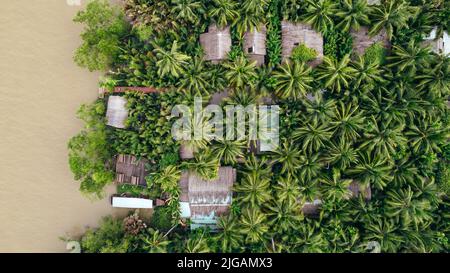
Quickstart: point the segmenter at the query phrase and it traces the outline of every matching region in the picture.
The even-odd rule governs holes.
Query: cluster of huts
[[[206,226],[215,229],[218,216],[228,213],[232,200],[232,189],[236,179],[236,170],[231,167],[220,167],[218,180],[210,181],[205,181],[193,172],[184,171],[179,182],[181,193],[180,199],[181,217],[191,219],[191,228]],[[282,43],[282,56],[284,60],[289,58],[293,49],[301,44],[313,49],[318,53],[316,60],[311,61],[310,65],[314,66],[320,63],[323,57],[323,36],[306,24],[283,21],[281,25]],[[204,50],[204,59],[214,63],[218,63],[226,59],[231,49],[232,41],[229,27],[220,28],[215,25],[210,25],[206,33],[200,34],[200,42]],[[139,159],[132,155],[119,154],[115,158],[116,183],[146,187],[146,159]],[[119,94],[128,91],[137,91],[145,93],[159,92],[153,87],[116,87],[108,97],[108,101],[106,117],[107,125],[122,129],[126,128],[126,120],[128,113],[126,106],[127,100]],[[266,46],[266,28],[262,26],[244,34],[243,48],[246,55],[258,65],[265,64]],[[354,51],[359,54],[363,54],[368,47],[375,43],[381,43],[388,48],[389,44],[386,33],[382,31],[378,35],[370,37],[365,26],[356,31],[351,31]],[[112,197],[112,205],[115,207],[153,209],[153,200],[118,195]],[[449,54],[449,38],[446,32],[442,38],[436,37],[435,29],[425,40],[426,44],[431,46],[436,53]],[[363,188],[355,180],[349,187],[353,197],[362,195],[367,201],[371,198],[370,186]],[[319,198],[311,202],[306,202],[301,209],[305,215],[313,217],[317,215],[322,202]],[[180,156],[183,160],[193,158],[193,151],[183,144],[180,150]],[[217,103],[227,95],[227,91],[220,91],[212,97],[211,103]],[[253,149],[257,152],[263,152],[267,149],[259,141]],[[166,204],[164,200],[158,199],[155,204],[157,206]],[[106,90],[100,89],[100,95],[104,94]]]

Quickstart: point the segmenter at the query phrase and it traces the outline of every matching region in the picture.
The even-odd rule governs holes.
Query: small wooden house
[[[138,186],[147,186],[145,178],[148,174],[145,167],[149,160],[143,159],[138,160],[134,155],[129,155],[119,154],[116,158],[116,176],[115,183],[120,184],[130,184]]]
[[[381,43],[384,47],[389,48],[390,44],[386,31],[384,29],[374,36],[371,37],[369,34],[369,30],[367,26],[362,26],[357,30],[351,30],[350,33],[353,39],[353,52],[358,54],[359,55],[363,55],[366,49],[372,45],[376,43]]]
[[[118,128],[125,128],[125,120],[127,119],[128,115],[128,111],[126,107],[127,101],[124,97],[120,96],[109,96],[108,100],[106,116],[107,121],[107,125]]]
[[[245,53],[249,58],[251,60],[256,62],[257,66],[263,65],[265,61],[266,49],[266,26],[262,26],[258,29],[254,29],[253,31],[249,31],[244,34],[243,49]]]
[[[183,172],[179,183],[181,192],[179,200],[180,200],[181,216],[183,218],[190,218],[191,222],[191,229],[194,229],[207,226],[213,229],[216,229],[217,218],[228,213],[232,198],[232,189],[233,185],[236,180],[236,170],[231,167],[219,167],[219,178],[212,181],[206,181],[202,179],[196,174],[185,171]]]
[[[283,60],[287,59],[291,56],[293,49],[302,44],[310,48],[314,49],[317,53],[317,59],[309,63],[313,66],[320,64],[323,58],[323,38],[321,34],[313,29],[311,26],[303,23],[297,23],[286,21],[282,21],[281,27],[282,37],[282,54]]]
[[[212,62],[217,63],[223,60],[227,59],[227,56],[231,49],[232,42],[231,38],[230,29],[229,27],[219,28],[214,24],[210,25],[207,32],[200,35],[200,44],[202,45],[204,52],[204,59]]]

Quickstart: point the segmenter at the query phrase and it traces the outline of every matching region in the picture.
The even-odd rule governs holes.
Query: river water
[[[74,116],[80,104],[93,101],[97,94],[97,84],[99,75],[77,67],[72,60],[73,52],[80,43],[79,33],[82,27],[73,23],[72,19],[78,10],[85,4],[85,0],[80,0],[82,6],[74,6],[67,3],[76,3],[78,0],[1,0],[0,27],[0,252],[65,252],[65,244],[58,237],[66,234],[73,235],[81,234],[86,226],[95,226],[102,216],[117,212],[112,210],[107,199],[93,202],[82,196],[78,190],[78,183],[74,181],[67,162],[67,140],[81,129],[82,123]]]

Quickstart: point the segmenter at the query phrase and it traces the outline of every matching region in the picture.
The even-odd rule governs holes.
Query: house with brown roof
[[[390,43],[386,31],[383,29],[377,34],[373,36],[369,36],[369,28],[365,26],[361,26],[358,30],[351,29],[350,33],[353,39],[353,52],[359,55],[363,55],[366,49],[372,45],[376,43],[380,43],[386,48],[390,47]]]
[[[256,62],[257,66],[263,65],[265,61],[266,49],[266,27],[261,25],[259,29],[255,28],[251,31],[245,32],[243,40],[243,49],[245,53],[249,58],[251,60]]]
[[[149,161],[145,159],[138,159],[132,155],[128,155],[120,154],[116,156],[116,161],[115,168],[116,174],[115,183],[120,184],[129,184],[138,186],[142,186],[146,187],[147,185],[145,178],[148,174],[146,170],[145,166]]]
[[[227,59],[227,56],[231,49],[232,42],[231,37],[230,30],[229,26],[222,28],[217,27],[217,25],[213,24],[208,27],[208,32],[204,33],[200,35],[200,43],[203,49],[204,53],[204,59],[212,62],[217,63],[223,60]]]
[[[217,218],[228,213],[232,199],[232,189],[233,185],[236,180],[236,170],[231,167],[220,167],[218,172],[219,178],[212,181],[205,181],[196,174],[191,172],[185,171],[182,174],[179,184],[181,191],[180,199],[181,217],[184,218],[190,218],[191,224],[191,229],[195,229],[201,227],[209,227],[216,230]]]
[[[127,103],[127,101],[124,97],[120,96],[109,96],[107,105],[106,120],[106,124],[113,127],[120,128],[125,128],[125,120],[127,119],[128,115],[128,111],[126,107]]]
[[[318,32],[313,29],[310,25],[302,23],[296,23],[288,21],[282,21],[281,25],[282,39],[282,54],[283,60],[287,59],[291,56],[293,49],[300,45],[300,44],[304,44],[306,47],[314,49],[317,53],[317,57],[315,61],[310,62],[310,65],[315,66],[321,63],[323,56],[323,36]]]

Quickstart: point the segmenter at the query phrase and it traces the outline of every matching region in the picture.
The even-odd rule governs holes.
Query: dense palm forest
[[[437,37],[450,28],[450,0],[382,0],[376,5],[368,5],[367,0],[158,0],[126,0],[122,8],[96,0],[76,16],[75,21],[84,24],[83,43],[75,54],[75,63],[90,70],[106,71],[99,85],[108,89],[118,86],[150,86],[166,90],[158,94],[127,93],[129,115],[126,131],[105,126],[105,100],[101,99],[80,108],[79,115],[87,124],[81,133],[69,141],[70,167],[81,184],[80,191],[91,197],[102,197],[103,188],[115,179],[109,162],[114,154],[125,153],[147,158],[153,163],[149,165],[148,188],[119,187],[119,191],[155,197],[167,192],[171,197],[167,206],[157,208],[149,222],[135,214],[123,219],[106,218],[98,229],[88,230],[80,241],[84,252],[367,252],[374,251],[391,252],[448,252],[450,248],[449,201],[450,179],[449,110],[447,104],[450,89],[449,58],[433,51],[421,42],[435,28]],[[255,155],[247,151],[251,141],[233,141],[199,140],[179,143],[170,136],[172,106],[181,103],[192,105],[195,96],[201,96],[207,101],[214,92],[229,89],[230,94],[221,105],[248,105],[260,103],[264,97],[272,97],[273,103],[280,106],[280,145],[277,151]],[[219,219],[219,232],[200,229],[190,231],[180,223],[178,201],[179,192],[178,183],[182,170],[190,169],[206,179],[216,178],[218,166],[234,166],[238,171],[230,214]],[[315,52],[303,46],[295,49],[290,60],[281,62],[281,24],[283,20],[308,23],[324,37],[324,58],[320,65],[311,68],[307,62],[315,58]],[[233,44],[227,60],[219,64],[203,61],[199,37],[211,23],[231,27]],[[242,49],[243,34],[262,25],[267,27],[267,62],[260,68],[247,58]],[[350,31],[368,26],[370,36],[385,31],[391,45],[387,48],[375,43],[361,55],[353,52]],[[350,196],[349,185],[357,180],[362,188],[371,187],[371,199]],[[318,199],[322,201],[318,214],[311,218],[302,212],[302,205]],[[181,162],[178,153],[180,144],[188,145],[195,151],[195,159]]]

